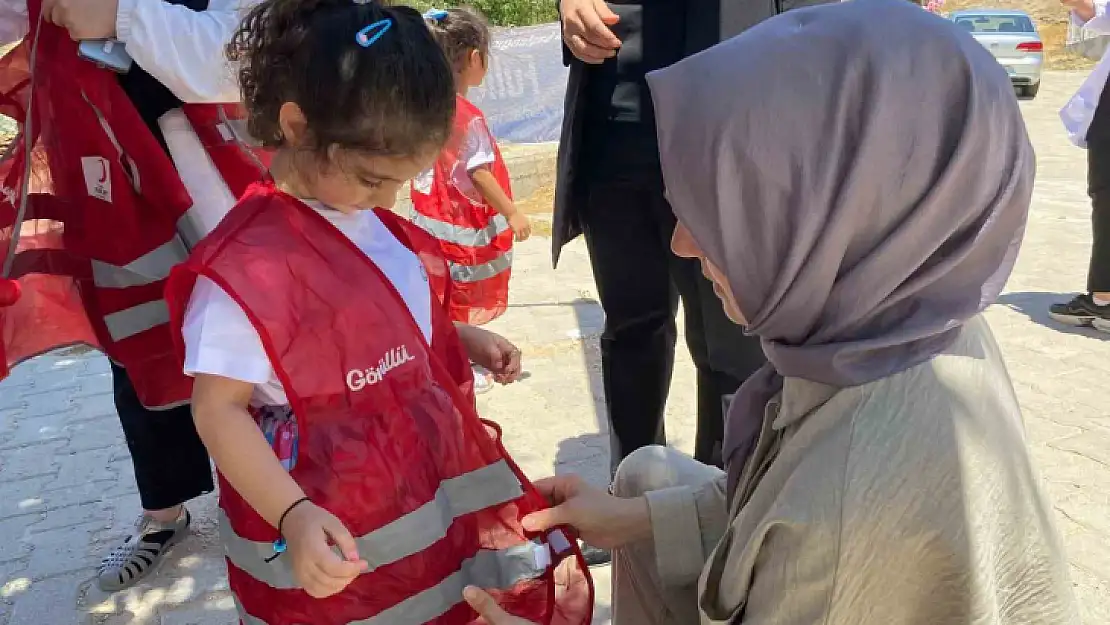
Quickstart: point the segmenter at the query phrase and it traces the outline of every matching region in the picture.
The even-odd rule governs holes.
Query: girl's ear
[[[487,58],[479,49],[474,49],[470,51],[468,58],[468,64],[470,67],[486,69]]]
[[[295,148],[303,146],[308,138],[308,131],[306,118],[301,108],[295,102],[285,102],[279,110],[279,124],[285,144]]]

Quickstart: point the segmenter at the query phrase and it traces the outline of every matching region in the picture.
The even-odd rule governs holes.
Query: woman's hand
[[[497,334],[468,324],[456,323],[456,328],[464,348],[471,361],[492,372],[494,381],[500,384],[507,384],[518,380],[522,371],[521,352],[516,346]]]
[[[464,589],[463,596],[466,601],[478,614],[480,618],[479,623],[486,625],[537,625],[534,623],[511,615],[502,610],[490,595],[483,590],[471,586]]]
[[[1096,14],[1096,9],[1093,0],[1061,0],[1061,4],[1075,13],[1076,17],[1085,22],[1090,21]]]
[[[294,576],[308,595],[315,598],[324,598],[341,592],[359,575],[368,569],[368,563],[360,559],[354,538],[341,522],[332,514],[310,502],[306,501],[288,511],[282,528],[287,547],[288,557],[291,557]],[[344,555],[344,559],[339,557],[330,545],[335,544]]]
[[[579,477],[572,475],[565,475],[540,480],[535,483],[536,488],[553,504],[552,508],[532,513],[522,520],[526,530],[540,532],[560,526],[570,526],[588,544],[605,549],[618,548],[627,544],[651,538],[651,519],[646,499],[642,497],[633,499],[619,498],[586,483]]]

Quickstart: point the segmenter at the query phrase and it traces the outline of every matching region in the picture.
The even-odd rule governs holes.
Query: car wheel
[[[1032,85],[1026,86],[1022,88],[1022,93],[1024,97],[1031,99],[1035,98],[1039,92],[1040,82]]]

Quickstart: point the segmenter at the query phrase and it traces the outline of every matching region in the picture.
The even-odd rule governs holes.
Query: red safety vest
[[[469,132],[487,133],[496,157],[490,171],[511,199],[510,176],[494,139],[480,110],[462,96],[458,96],[453,134],[433,166],[433,181],[429,194],[424,194],[414,186],[411,195],[414,211],[412,222],[437,238],[449,263],[451,277],[455,284],[451,300],[451,316],[455,320],[473,324],[483,324],[501,315],[507,308],[512,256],[513,234],[506,219],[498,213],[475,192],[459,189],[451,173],[466,167],[462,153]]]
[[[165,409],[189,401],[192,381],[183,374],[172,343],[163,291],[171,267],[187,258],[188,247],[200,237],[188,218],[192,202],[172,162],[143,121],[112,73],[78,57],[77,46],[63,29],[38,20],[41,0],[30,0],[28,8],[32,27],[29,36],[0,60],[0,112],[20,122],[20,133],[0,164],[0,380],[21,361],[62,346],[81,343],[96,347],[127,369],[143,406]],[[234,131],[241,116],[237,105],[185,105],[185,113],[234,194],[263,177],[265,155],[244,150]]]
[[[310,598],[295,584],[288,556],[271,559],[277,534],[226,481],[221,480],[221,534],[226,550],[230,583],[245,625],[466,624],[476,617],[460,596],[468,583],[492,589],[507,610],[540,624],[585,625],[591,621],[593,585],[576,546],[560,530],[541,536],[526,535],[519,521],[524,515],[547,506],[501,446],[499,429],[478,419],[469,364],[445,307],[433,306],[433,338],[429,346],[404,301],[378,267],[324,218],[302,202],[267,185],[253,187],[209,237],[172,274],[167,292],[175,328],[180,328],[197,275],[204,275],[226,291],[252,322],[289,399],[300,440],[291,475],[315,503],[335,514],[357,539],[360,554],[372,567],[338,595],[320,600]],[[434,240],[391,213],[378,208],[379,219],[423,261],[435,302],[444,302],[451,288],[448,268]]]

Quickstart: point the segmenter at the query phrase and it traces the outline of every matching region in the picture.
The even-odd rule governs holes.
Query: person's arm
[[[589,485],[575,475],[565,475],[538,480],[534,485],[554,507],[529,514],[522,522],[529,531],[545,531],[563,524],[574,528],[582,539],[593,546],[610,549],[636,542],[652,540],[656,550],[656,568],[663,585],[681,587],[696,582],[711,553],[724,534],[728,524],[726,488],[727,477],[723,474],[693,486],[678,486],[650,491],[642,495],[635,494],[643,490],[638,486],[625,487],[620,477],[613,484],[613,495]]]
[[[208,279],[200,276],[194,286],[181,330],[185,351],[184,373],[195,378],[192,400],[192,411],[198,433],[224,477],[259,515],[278,530],[287,545],[287,555],[296,579],[311,597],[326,597],[340,591],[366,568],[366,563],[360,559],[354,538],[335,516],[307,499],[303,490],[283,467],[247,408],[255,386],[273,378],[273,368],[259,337],[243,310],[221,289]],[[338,546],[346,559],[339,558],[329,544]]]
[[[493,174],[490,168],[496,161],[496,153],[493,136],[482,118],[478,117],[470,121],[459,157],[465,164],[472,183],[484,200],[488,204],[508,221],[517,241],[527,240],[531,233],[531,226],[527,216],[519,211],[512,200]]]
[[[1076,0],[1066,3],[1071,9],[1071,21],[1077,25],[1085,27],[1098,34],[1110,34],[1110,16],[1107,16],[1107,0]]]
[[[645,496],[650,514],[651,529],[656,555],[656,569],[663,584],[669,587],[681,587],[696,583],[711,553],[726,531],[728,518],[727,487],[727,476],[723,475],[717,479],[696,487],[680,486],[647,492]]]
[[[470,361],[489,370],[499,384],[508,384],[519,379],[521,372],[521,351],[509,341],[497,334],[484,329],[461,322],[455,321],[454,324],[460,341]]]
[[[487,166],[482,166],[470,172],[471,180],[488,204],[508,221],[517,241],[527,240],[531,234],[531,223],[527,216],[518,209],[490,171]]]
[[[243,14],[258,0],[212,0],[208,10],[198,12],[159,0],[119,0],[116,23],[116,37],[126,44],[127,51],[138,65],[164,85],[181,100],[188,103],[221,102],[238,102],[240,96],[234,68],[226,58],[224,49],[238,28]]]
[[[282,514],[296,501],[305,497],[305,493],[283,467],[257,424],[248,412],[247,407],[253,391],[253,384],[213,375],[198,374],[195,378],[192,405],[197,430],[209,453],[225,478],[261,517],[276,528]]]
[[[486,202],[500,214],[508,219],[518,212],[515,205],[502,188],[490,170],[488,166],[483,165],[469,172],[474,185],[482,195]]]
[[[212,281],[202,276],[196,279],[181,330],[184,347],[184,372],[195,378],[192,406],[198,432],[220,470],[265,520],[276,527],[282,513],[295,501],[306,496],[281,465],[258,425],[247,410],[255,385],[264,383],[273,376],[273,369],[258,334],[238,304]]]

